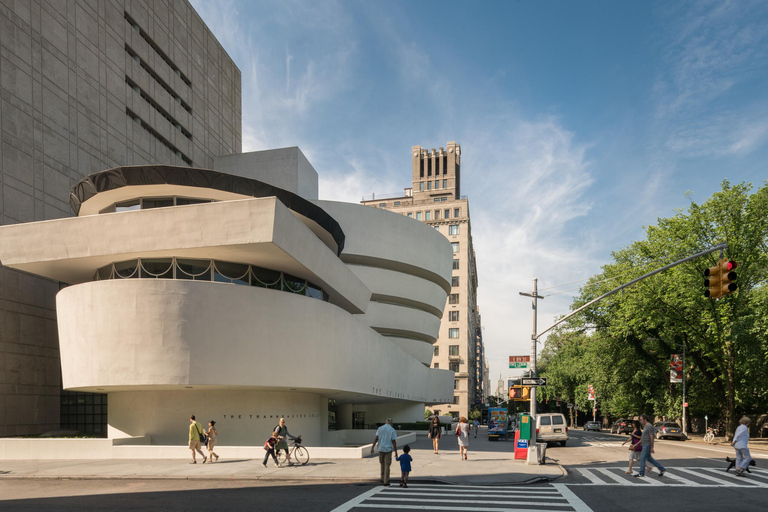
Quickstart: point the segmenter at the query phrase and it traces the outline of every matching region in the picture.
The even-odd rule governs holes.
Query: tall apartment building
[[[453,403],[432,406],[436,413],[467,417],[473,405],[482,403],[484,396],[483,386],[485,365],[481,362],[484,354],[479,311],[477,307],[477,291],[478,281],[475,256],[472,240],[468,197],[460,195],[461,159],[461,146],[454,141],[446,143],[448,147],[428,150],[420,146],[412,146],[412,188],[406,188],[403,196],[380,198],[364,198],[362,204],[395,212],[425,223],[436,229],[452,243],[454,256],[451,289],[442,319],[438,338],[434,343],[434,353],[431,364],[433,368],[448,369],[455,372],[454,393]]]
[[[81,0],[27,0],[0,3],[0,224],[13,224],[71,216],[68,189],[86,175],[122,165],[159,164],[212,168],[215,156],[241,153],[241,73],[187,0],[112,0],[96,2]],[[0,430],[0,436],[32,434],[65,426],[95,433],[105,421],[107,405],[101,396],[62,392],[54,298],[60,284],[0,266]]]

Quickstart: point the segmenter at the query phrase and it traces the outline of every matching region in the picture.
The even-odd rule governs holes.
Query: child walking
[[[262,464],[266,469],[267,465],[267,462],[270,455],[272,456],[274,463],[275,467],[278,467],[278,463],[277,458],[275,452],[275,447],[278,441],[277,434],[273,432],[270,438],[265,442],[264,446],[264,450],[266,451]]]
[[[412,457],[409,455],[410,449],[409,445],[405,445],[402,450],[403,453],[395,459],[400,462],[401,472],[401,476],[400,487],[404,487],[407,488],[407,482],[409,474],[411,471],[411,465]]]

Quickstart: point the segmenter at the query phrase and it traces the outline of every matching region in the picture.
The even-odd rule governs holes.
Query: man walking
[[[666,470],[662,465],[655,460],[651,454],[655,453],[654,446],[654,434],[655,430],[648,416],[644,414],[642,414],[639,421],[643,427],[641,442],[640,466],[638,472],[634,477],[644,477],[645,475],[646,463],[649,462],[659,469],[659,477],[663,477]]]
[[[196,464],[196,452],[200,454],[203,458],[203,465],[206,461],[206,457],[201,449],[200,435],[202,434],[202,429],[199,423],[196,422],[195,415],[190,415],[189,440],[189,445],[192,455],[192,460],[189,464]]]
[[[385,424],[378,428],[371,450],[373,455],[375,446],[378,445],[380,468],[380,480],[384,486],[390,486],[390,469],[392,458],[392,452],[397,458],[397,452],[396,441],[397,435],[395,430],[392,426],[392,418],[387,418]]]

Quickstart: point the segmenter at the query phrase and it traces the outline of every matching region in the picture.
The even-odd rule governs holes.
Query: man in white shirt
[[[384,486],[390,486],[390,469],[392,458],[392,452],[397,458],[397,450],[396,441],[397,435],[395,430],[392,426],[392,418],[387,418],[385,424],[378,428],[371,450],[373,455],[375,446],[378,445],[380,467],[380,480]]]
[[[749,432],[748,427],[751,422],[750,418],[745,416],[739,421],[740,425],[736,430],[731,444],[734,448],[736,452],[736,470],[735,474],[738,476],[744,476],[744,472],[748,467],[751,460],[751,456],[748,448]]]

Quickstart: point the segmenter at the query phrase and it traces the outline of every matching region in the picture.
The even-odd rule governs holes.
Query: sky
[[[233,1],[192,0],[193,5],[242,72],[243,152],[298,145],[318,172],[320,199],[359,202],[364,195],[398,193],[411,185],[411,145],[438,148],[456,140],[462,147],[462,195],[468,195],[479,279],[478,298],[493,390],[498,379],[516,375],[508,367],[508,356],[530,354],[531,302],[517,292],[531,292],[533,277],[539,280],[539,332],[568,311],[579,285],[611,261],[611,253],[644,238],[644,228],[714,194],[725,180],[763,186],[768,175],[768,2],[732,1],[464,1],[391,0]]]

